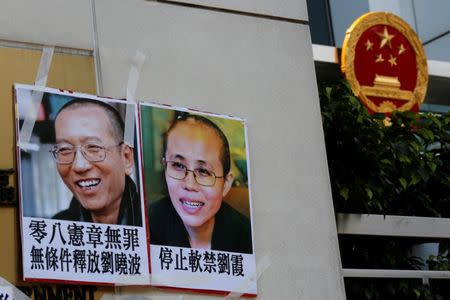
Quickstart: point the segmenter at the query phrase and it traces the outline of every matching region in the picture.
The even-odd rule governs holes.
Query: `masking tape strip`
[[[43,50],[37,75],[35,83],[35,85],[40,86],[46,86],[49,71],[51,64],[54,51],[54,46],[50,46],[52,47],[44,47]]]
[[[19,147],[26,149],[26,145],[29,143],[40,106],[42,99],[44,93],[42,92],[33,90],[31,93],[31,100],[28,106],[28,109],[25,113],[25,119],[19,134]],[[54,46],[50,47],[44,47],[43,50],[38,70],[35,83],[36,86],[46,86],[49,71],[51,64],[54,51]]]
[[[141,285],[150,285],[151,283],[151,275],[150,273],[148,274],[126,275],[121,276],[121,282],[115,284],[115,287],[119,289],[122,287],[131,286],[138,284]]]
[[[1,299],[6,300],[31,300],[31,298],[27,296],[21,291],[14,286],[14,285],[10,283],[6,280],[4,278],[0,277],[0,294],[4,295]],[[6,298],[4,294],[8,294],[11,296],[7,298]]]
[[[154,300],[148,298],[141,295],[123,295],[123,287],[135,286],[137,282],[143,286],[147,285],[151,285],[151,273],[147,274],[129,275],[121,276],[121,282],[114,285],[114,294],[104,294],[100,300]],[[127,299],[131,297],[133,299]]]
[[[137,50],[130,69],[127,86],[126,98],[128,102],[133,104],[136,103],[135,97],[137,86],[139,79],[141,69],[146,57],[140,50]],[[125,125],[124,140],[125,144],[127,144],[132,147],[134,147],[135,121],[135,114],[134,105],[126,105]]]
[[[257,281],[265,270],[271,265],[271,261],[268,255],[266,255],[258,262],[257,263],[256,270],[256,274],[253,275],[246,279],[240,286],[239,290],[247,290],[250,285],[252,285],[252,282],[256,280]],[[231,292],[223,299],[237,299],[244,295],[244,293],[238,292]]]

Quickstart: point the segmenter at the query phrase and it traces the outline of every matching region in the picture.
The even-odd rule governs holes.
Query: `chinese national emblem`
[[[428,80],[427,62],[422,45],[417,35],[405,21],[391,13],[381,12],[370,12],[357,19],[346,32],[342,51],[341,68],[351,86],[354,93],[371,112],[390,113],[395,110],[403,111],[410,110],[415,112],[419,111],[419,105],[423,102],[426,92]]]

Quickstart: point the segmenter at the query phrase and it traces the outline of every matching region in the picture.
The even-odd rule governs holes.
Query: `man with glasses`
[[[135,184],[129,176],[132,172],[134,165],[133,149],[123,143],[124,123],[118,112],[110,105],[102,102],[89,99],[76,99],[62,106],[55,119],[55,133],[56,143],[51,152],[55,160],[57,169],[63,181],[73,194],[73,198],[68,209],[59,212],[52,218],[56,219],[100,223],[142,226],[141,205]]]
[[[197,115],[185,114],[177,117],[171,125],[165,135],[162,163],[165,169],[165,178],[170,199],[163,199],[149,206],[150,238],[151,244],[208,249],[244,253],[252,253],[251,227],[248,218],[238,212],[223,200],[233,184],[233,176],[230,170],[230,149],[227,139],[218,126],[208,119]]]

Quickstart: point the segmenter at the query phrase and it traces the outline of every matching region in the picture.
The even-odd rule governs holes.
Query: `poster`
[[[143,152],[145,187],[150,234],[152,285],[199,290],[235,292],[253,295],[257,294],[252,224],[250,182],[248,159],[248,151],[245,122],[238,118],[152,104],[140,103],[141,133]]]
[[[13,295],[13,288],[10,286],[0,285],[0,300],[13,300],[15,299]]]
[[[15,84],[17,155],[23,266],[24,280],[60,281],[93,284],[122,284],[127,285],[148,284],[149,267],[146,216],[141,179],[140,140],[135,138],[134,145],[124,142],[125,111],[131,109],[136,121],[138,114],[137,106],[116,100],[46,88]],[[25,138],[28,127],[31,131],[30,139]],[[136,122],[132,120],[131,125],[136,132]]]

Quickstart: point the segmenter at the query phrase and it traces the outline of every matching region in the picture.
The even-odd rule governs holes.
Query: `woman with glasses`
[[[176,118],[165,134],[162,162],[164,166],[165,176],[169,197],[152,204],[149,208],[150,236],[151,244],[208,249],[244,253],[252,253],[252,246],[251,229],[249,219],[224,202],[223,199],[229,191],[233,182],[233,176],[230,171],[230,149],[227,139],[222,131],[210,120],[198,115],[184,114]]]

